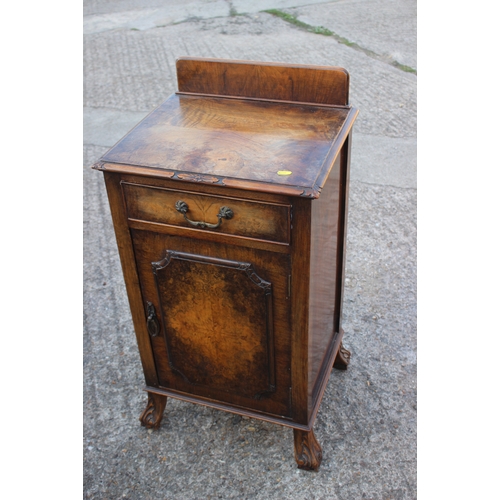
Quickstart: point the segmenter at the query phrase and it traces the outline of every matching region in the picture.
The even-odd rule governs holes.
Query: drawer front
[[[122,182],[122,186],[129,220],[135,220],[196,229],[281,243],[290,244],[290,206],[286,204],[270,203],[240,199],[215,195],[201,194],[193,192]],[[181,208],[180,212],[176,207]]]

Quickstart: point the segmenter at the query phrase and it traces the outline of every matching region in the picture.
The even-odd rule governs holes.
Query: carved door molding
[[[166,250],[163,260],[151,263],[158,299],[170,370],[192,386],[202,386],[255,399],[270,396],[276,389],[273,320],[273,299],[272,284],[261,278],[250,262],[242,262],[170,250]]]

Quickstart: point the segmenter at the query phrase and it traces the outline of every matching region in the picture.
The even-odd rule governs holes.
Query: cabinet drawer
[[[135,220],[182,227],[276,242],[288,244],[290,240],[290,205],[248,200],[209,194],[201,194],[184,190],[178,190],[125,182],[121,182],[129,220]],[[228,212],[221,211],[222,207],[230,208],[230,218],[220,218],[219,214]],[[178,202],[184,202],[184,214],[177,209]],[[204,228],[199,222],[203,222],[207,224]]]

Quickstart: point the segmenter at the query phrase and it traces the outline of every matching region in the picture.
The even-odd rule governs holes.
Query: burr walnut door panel
[[[288,292],[289,256],[284,254],[160,234],[145,231],[133,230],[134,248],[138,265],[144,303],[160,386],[165,388],[282,416],[290,415],[290,351],[288,314],[289,302]]]

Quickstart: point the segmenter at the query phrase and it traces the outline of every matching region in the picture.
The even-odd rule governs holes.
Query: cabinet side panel
[[[341,162],[340,197],[339,208],[340,212],[339,217],[339,250],[337,256],[337,287],[336,304],[335,323],[337,331],[342,331],[342,317],[343,297],[345,270],[345,263],[346,261],[345,254],[347,239],[348,205],[349,197],[350,171],[350,159],[351,151],[352,133],[350,133],[345,142],[342,148],[341,155]]]
[[[311,410],[314,389],[323,364],[327,361],[329,348],[336,332],[334,323],[335,313],[337,282],[337,268],[339,213],[340,171],[340,154],[330,173],[320,197],[312,202],[311,252],[310,273],[310,312],[309,316],[308,403]]]
[[[306,425],[309,423],[308,416],[308,346],[309,288],[311,221],[311,200],[304,198],[293,199],[292,218],[292,272],[290,285],[291,291],[291,326],[292,360],[291,370],[292,380],[292,399],[293,417],[295,422]]]

